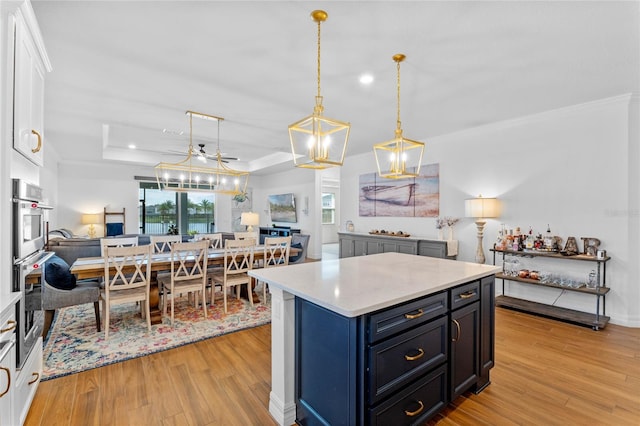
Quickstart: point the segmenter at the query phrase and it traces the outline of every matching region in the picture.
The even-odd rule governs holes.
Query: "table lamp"
[[[83,214],[81,219],[81,223],[86,225],[87,223],[89,226],[88,234],[90,238],[94,238],[96,237],[95,224],[99,223],[99,215],[97,214]]]
[[[240,221],[241,225],[246,225],[247,227],[247,232],[253,232],[253,226],[255,226],[259,225],[259,217],[258,213],[250,212],[244,212],[242,213],[241,214],[241,219]]]
[[[468,217],[476,218],[477,233],[478,243],[475,259],[476,263],[485,264],[485,257],[483,249],[483,237],[484,227],[486,223],[485,218],[495,218],[499,216],[499,201],[495,198],[483,198],[480,194],[478,197],[465,200],[465,216]]]

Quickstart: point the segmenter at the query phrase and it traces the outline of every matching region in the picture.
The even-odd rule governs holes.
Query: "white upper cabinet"
[[[45,147],[43,111],[44,105],[44,87],[45,73],[51,69],[33,13],[30,4],[26,3],[15,13],[14,76],[14,122],[13,145],[15,149],[36,165],[42,166],[44,162],[44,151]]]

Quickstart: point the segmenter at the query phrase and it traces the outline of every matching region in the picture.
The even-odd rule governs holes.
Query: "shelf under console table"
[[[528,250],[519,251],[511,250],[500,250],[492,249],[494,266],[499,256],[501,257],[503,272],[496,274],[496,279],[501,280],[502,286],[502,295],[496,297],[496,306],[512,309],[589,327],[598,330],[605,327],[610,318],[606,314],[606,295],[611,291],[606,282],[606,264],[611,258],[607,256],[600,258],[583,254],[571,255],[566,256],[556,252]],[[583,283],[579,283],[575,286],[566,285],[556,280],[549,280],[543,281],[515,275],[506,270],[505,261],[507,255],[517,257],[544,258],[568,261],[594,262],[596,274],[594,286],[590,287]],[[595,296],[596,304],[594,313],[566,308],[505,295],[505,281],[510,281],[533,286],[552,288]]]

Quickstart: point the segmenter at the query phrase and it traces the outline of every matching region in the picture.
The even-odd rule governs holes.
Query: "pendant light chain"
[[[400,61],[397,61],[397,129],[399,130],[401,129],[400,110]]]
[[[317,32],[317,96],[320,97],[321,95],[321,67],[321,22],[319,19],[317,22],[318,29]]]

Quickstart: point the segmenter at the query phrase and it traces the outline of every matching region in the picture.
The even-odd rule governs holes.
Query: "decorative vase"
[[[438,230],[438,240],[444,240],[443,231],[443,229],[441,228],[439,229]]]
[[[451,241],[453,240],[453,227],[449,227],[448,230],[448,240]]]

